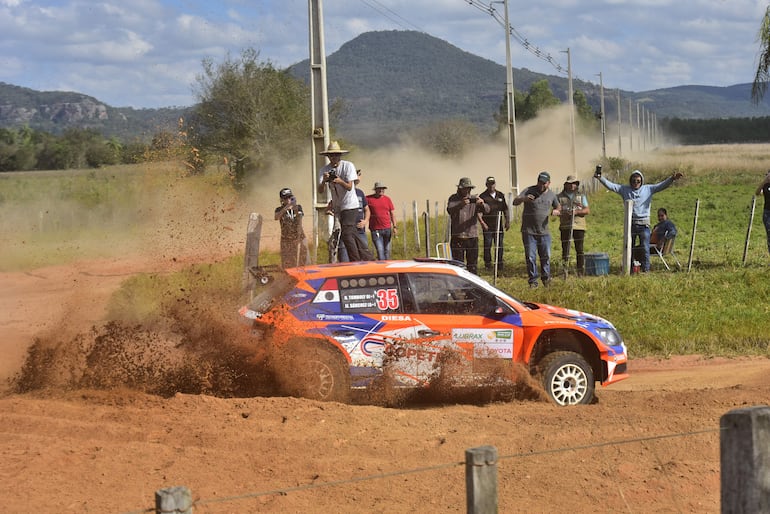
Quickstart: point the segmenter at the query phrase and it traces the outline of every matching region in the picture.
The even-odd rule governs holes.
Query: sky
[[[87,94],[114,107],[150,108],[193,105],[196,101],[195,82],[205,58],[219,63],[229,55],[236,58],[244,48],[258,49],[261,59],[283,69],[308,57],[308,0],[0,0],[0,82],[46,91],[71,91]],[[753,82],[759,46],[756,35],[769,0],[508,0],[512,67],[566,77],[570,67],[573,78],[634,92],[685,85],[725,86]],[[464,51],[506,65],[505,9],[503,1],[468,0],[320,0],[323,9],[325,50],[328,56],[361,33],[382,30],[417,30],[449,42]]]

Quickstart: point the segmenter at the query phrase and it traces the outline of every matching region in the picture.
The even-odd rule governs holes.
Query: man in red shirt
[[[375,193],[367,196],[367,200],[370,212],[369,225],[372,240],[376,250],[378,260],[387,260],[391,258],[391,238],[395,236],[396,229],[395,208],[391,199],[384,194],[386,186],[380,182],[375,182],[374,189]]]

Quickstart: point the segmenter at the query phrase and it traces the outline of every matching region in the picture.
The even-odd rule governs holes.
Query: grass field
[[[611,179],[626,182],[629,169],[642,168],[648,183],[659,181],[676,169],[685,173],[685,178],[654,197],[653,210],[665,206],[678,228],[677,252],[685,270],[666,272],[659,260],[653,260],[653,273],[637,276],[621,275],[623,205],[619,196],[600,187],[591,193],[585,251],[607,253],[611,259],[609,276],[557,279],[549,289],[528,290],[517,221],[506,234],[505,273],[496,279],[498,287],[522,299],[561,305],[598,314],[612,320],[626,339],[631,356],[686,354],[725,355],[770,355],[770,261],[761,217],[763,202],[758,197],[745,264],[743,260],[754,190],[770,166],[770,144],[663,148],[646,156],[643,161],[627,163],[629,168]],[[188,244],[217,246],[225,229],[247,209],[219,174],[182,179],[180,170],[170,163],[157,169],[121,167],[89,172],[0,174],[0,240],[3,246],[0,271],[20,270],[84,258],[104,256],[115,257],[143,248],[163,252],[159,242],[182,238]],[[112,310],[137,321],[160,316],[165,299],[176,298],[182,293],[216,298],[224,310],[235,309],[242,300],[240,289],[242,257],[235,249],[233,257],[215,265],[200,266],[174,276],[141,276],[128,280],[112,301]],[[426,254],[414,241],[414,222],[402,225],[402,238],[394,242],[395,258]],[[559,262],[558,235],[554,229],[553,262]],[[276,254],[264,252],[261,263],[277,262]],[[317,252],[320,262],[326,254],[323,242]],[[696,203],[698,207],[697,230],[694,223]]]

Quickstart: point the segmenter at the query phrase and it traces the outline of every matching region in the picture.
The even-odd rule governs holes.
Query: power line
[[[420,32],[425,32],[422,28],[416,25],[407,19],[403,17],[377,0],[359,0],[363,3],[402,28],[407,29],[412,28]]]
[[[509,25],[508,29],[512,37],[525,49],[538,58],[552,65],[560,73],[566,74],[567,70],[560,64],[548,53],[542,50],[531,42],[516,30],[513,26]],[[501,26],[505,27],[504,17],[500,15],[490,3],[486,4],[478,0],[465,0],[468,4],[493,17]]]

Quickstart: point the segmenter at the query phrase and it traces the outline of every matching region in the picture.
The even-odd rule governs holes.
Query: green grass
[[[654,197],[653,210],[665,206],[678,228],[677,252],[685,270],[668,272],[654,255],[652,273],[639,276],[621,275],[623,205],[619,196],[601,187],[590,195],[591,213],[587,219],[586,252],[605,252],[611,257],[609,276],[560,279],[555,278],[552,288],[528,289],[518,220],[505,235],[505,273],[496,280],[499,288],[520,299],[560,305],[600,315],[612,321],[626,339],[631,357],[700,354],[709,356],[770,355],[770,281],[766,279],[770,263],[762,219],[762,199],[758,198],[745,265],[743,257],[753,193],[766,170],[770,168],[770,144],[697,147],[676,147],[652,153],[642,162],[628,163],[628,169],[642,168],[648,183],[660,180],[676,168],[685,172],[685,178]],[[46,182],[45,176],[24,177],[24,184],[12,184],[13,176],[0,181],[0,210],[5,219],[14,218],[15,223],[5,223],[0,235],[6,242],[0,270],[25,269],[59,260],[64,261],[97,251],[83,241],[102,238],[109,241],[113,231],[128,232],[134,229],[118,223],[98,224],[145,194],[149,187],[132,185],[129,174],[113,173],[101,181],[55,176],[57,182]],[[191,309],[203,299],[224,313],[233,314],[246,296],[240,288],[243,257],[237,255],[221,263],[195,266],[174,275],[140,275],[127,280],[109,303],[110,317],[143,324],[161,323],[166,312],[194,299]],[[84,222],[47,228],[36,225],[35,210],[55,193],[58,200],[89,207],[78,212]],[[425,256],[425,249],[414,241],[414,222],[400,223],[400,237],[393,242],[394,258]],[[207,194],[223,187],[214,180],[196,178],[192,186]],[[560,251],[557,231],[552,223],[554,273],[557,277]],[[445,221],[441,215],[431,231],[431,255],[435,255],[436,233],[442,233]],[[30,257],[31,247],[38,256],[41,247],[59,249],[49,260]],[[264,251],[260,258],[262,264],[278,263],[278,255]],[[326,245],[321,243],[318,250],[319,261],[325,261]],[[699,204],[697,231],[693,231],[696,200]],[[99,246],[104,251],[115,250],[119,236],[114,244]],[[445,198],[430,200],[431,210],[437,200],[441,209]],[[621,173],[615,180],[626,182],[628,171]],[[139,219],[144,212],[129,209]],[[88,223],[88,212],[96,213]],[[481,275],[493,282],[489,273]]]

